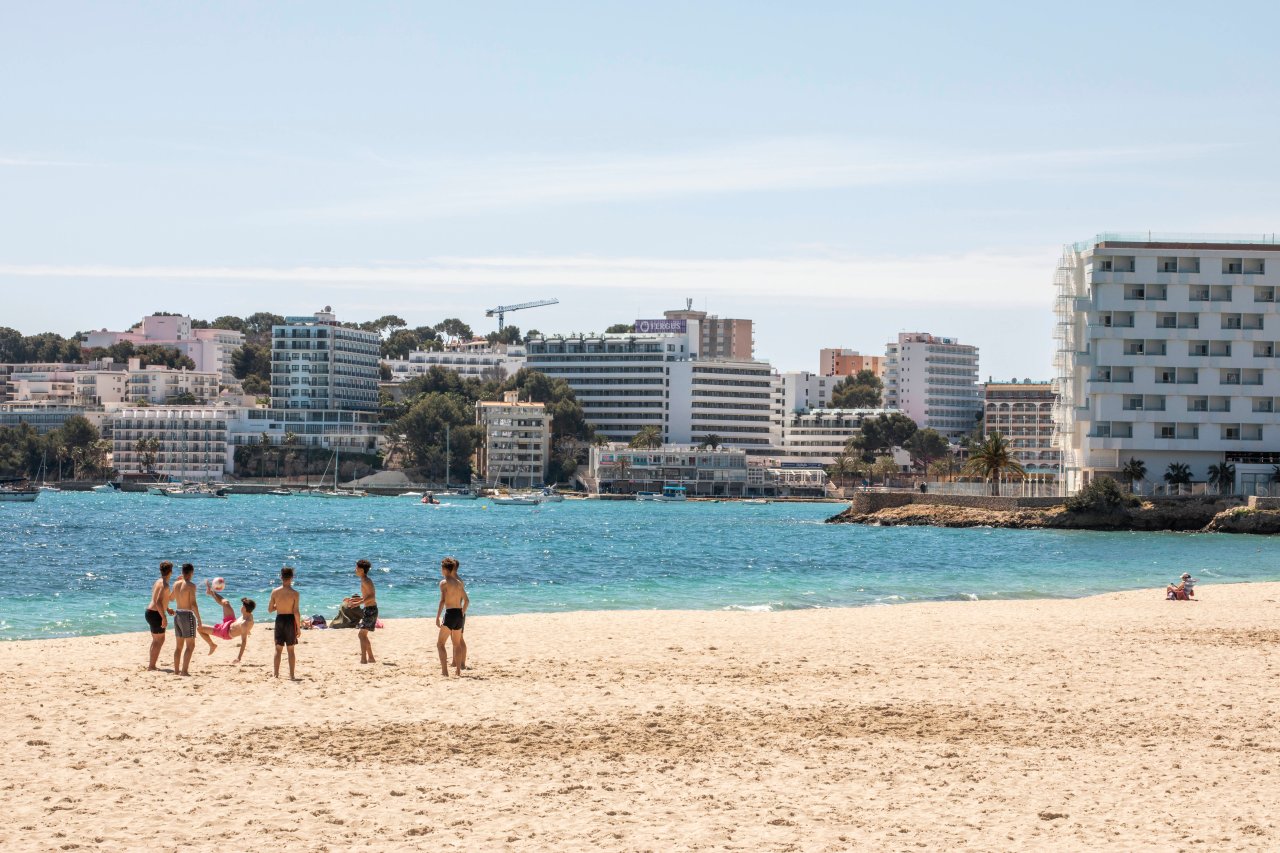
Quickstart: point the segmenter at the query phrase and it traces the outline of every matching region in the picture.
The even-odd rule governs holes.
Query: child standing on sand
[[[149,671],[157,671],[157,661],[165,640],[167,625],[167,614],[173,612],[168,606],[171,593],[170,582],[173,566],[172,562],[164,561],[159,566],[160,577],[153,584],[151,600],[145,611],[145,616],[152,637],[149,655]]]
[[[375,630],[378,617],[378,610],[375,587],[368,574],[372,564],[368,560],[362,559],[357,562],[355,575],[361,580],[361,593],[343,600],[345,606],[362,606],[363,614],[358,633],[361,652],[361,664],[375,663],[369,634]]]
[[[443,676],[449,676],[445,639],[451,639],[455,671],[459,678],[465,666],[467,650],[463,634],[469,600],[464,583],[457,575],[459,561],[452,557],[445,557],[441,564],[440,598],[436,620],[439,631],[437,646]]]
[[[295,649],[298,639],[298,633],[302,623],[300,612],[300,595],[293,587],[294,571],[292,567],[284,566],[280,574],[282,585],[272,590],[268,610],[276,614],[274,634],[275,638],[274,675],[278,679],[282,653],[287,647],[290,680],[295,680]]]

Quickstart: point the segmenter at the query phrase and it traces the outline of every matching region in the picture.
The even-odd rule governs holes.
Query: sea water
[[[143,615],[160,560],[195,563],[197,580],[224,576],[228,598],[253,597],[262,609],[283,565],[295,566],[304,612],[333,616],[342,597],[358,592],[353,563],[362,557],[372,561],[381,613],[386,618],[435,616],[440,558],[457,556],[477,615],[615,609],[717,609],[772,610],[888,604],[915,601],[1085,596],[1115,590],[1162,586],[1186,570],[1207,582],[1280,580],[1280,539],[1239,535],[871,527],[823,524],[841,505],[571,501],[528,507],[465,501],[433,508],[406,497],[339,500],[265,495],[182,501],[140,493],[44,493],[35,504],[0,503],[0,640],[145,630]],[[217,605],[203,604],[207,622]]]

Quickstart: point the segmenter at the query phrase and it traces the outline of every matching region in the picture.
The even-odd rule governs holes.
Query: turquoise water
[[[458,556],[478,614],[608,609],[789,609],[973,598],[1067,597],[1162,585],[1186,569],[1209,582],[1280,579],[1280,539],[1226,535],[877,528],[820,523],[841,507],[829,504],[671,504],[577,501],[531,507],[492,507],[474,501],[433,508],[399,497],[344,501],[265,496],[235,496],[223,501],[179,501],[140,494],[46,493],[34,504],[0,503],[0,640],[144,630],[143,611],[160,560],[195,563],[197,579],[224,576],[229,596],[265,600],[282,564],[297,566],[304,612],[332,616],[341,598],[358,590],[351,570],[357,558],[371,559],[384,617],[435,616],[440,557]]]

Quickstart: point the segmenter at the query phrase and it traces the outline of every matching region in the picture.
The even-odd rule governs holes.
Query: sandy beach
[[[0,781],[8,818],[0,828],[3,849],[211,850],[246,845],[256,849],[610,850],[1273,849],[1280,845],[1280,730],[1277,725],[1280,583],[1202,587],[1200,603],[1165,602],[1160,591],[1109,594],[1085,600],[953,603],[796,612],[624,612],[473,618],[467,625],[473,671],[460,681],[440,678],[430,621],[394,620],[374,638],[379,664],[361,668],[354,631],[307,632],[300,648],[300,682],[271,679],[270,623],[259,624],[242,666],[231,645],[208,657],[198,648],[190,679],[144,671],[147,639],[143,634],[2,644],[0,662],[11,748],[0,760]]]

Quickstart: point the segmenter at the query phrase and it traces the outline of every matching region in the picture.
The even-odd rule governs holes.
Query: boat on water
[[[515,495],[500,495],[491,499],[493,504],[499,506],[535,506],[541,503],[541,496],[536,494],[517,494]]]
[[[428,493],[421,497],[420,503],[424,505],[432,505],[437,506],[441,505],[441,502],[435,498],[434,494]]]
[[[563,502],[565,498],[552,486],[543,487],[540,497],[541,502],[546,503]]]
[[[167,490],[164,494],[169,498],[184,499],[227,499],[227,493],[225,489],[215,488],[205,485],[195,485]]]
[[[167,496],[169,491],[178,489],[181,487],[170,485],[153,485],[147,487],[146,492],[148,495],[163,496]]]
[[[662,497],[660,493],[647,491],[644,491],[635,493],[635,501],[649,501],[656,502],[661,501]]]
[[[8,480],[0,480],[0,502],[34,502],[38,497],[40,493],[39,489],[30,485],[29,481],[25,479],[12,479]]]
[[[276,496],[294,496],[298,492],[286,489],[274,489],[267,492],[266,494]]]
[[[367,493],[360,490],[339,488],[340,451],[335,447],[333,459],[331,460],[334,464],[333,485],[332,489],[318,489],[305,492],[308,497],[335,499],[350,499],[367,497]],[[326,476],[322,473],[322,479]]]
[[[422,492],[410,491],[408,492],[400,493],[397,497],[420,498],[424,496]]]
[[[116,491],[115,487],[108,483],[92,486],[91,491],[100,493],[104,493]]]
[[[742,499],[741,503],[748,504],[760,505],[769,503],[769,501],[765,499],[761,498]]]
[[[45,492],[61,492],[62,490],[58,487],[46,484],[43,484],[38,487],[38,491]]]
[[[448,500],[474,500],[481,499],[483,496],[469,489],[462,488],[449,491],[437,496]]]
[[[683,502],[687,499],[685,486],[676,485],[665,485],[661,494],[658,499],[663,502]]]

